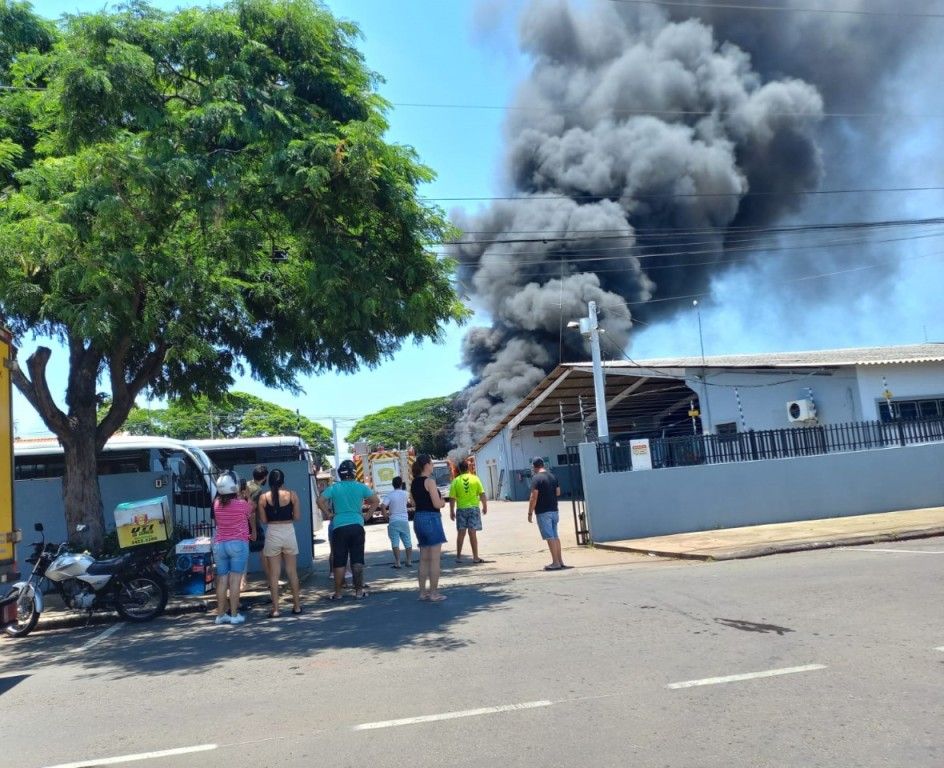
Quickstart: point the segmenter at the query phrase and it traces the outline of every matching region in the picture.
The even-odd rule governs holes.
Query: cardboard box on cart
[[[115,509],[114,514],[119,548],[124,549],[157,544],[169,541],[173,531],[173,520],[168,499],[164,496],[144,500],[120,503]]]

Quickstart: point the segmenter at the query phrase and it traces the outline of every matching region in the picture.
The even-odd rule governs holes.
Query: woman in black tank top
[[[268,476],[269,491],[259,495],[257,502],[260,519],[267,527],[263,555],[268,561],[267,575],[272,603],[269,618],[276,618],[280,615],[279,606],[279,579],[284,561],[286,574],[291,588],[293,601],[292,614],[302,613],[300,601],[300,585],[297,570],[297,557],[299,550],[294,528],[294,522],[300,519],[300,503],[296,492],[283,488],[285,480],[284,473],[278,469],[272,469]]]
[[[416,511],[414,515],[414,530],[420,549],[420,558],[418,572],[420,600],[437,602],[447,598],[438,591],[440,572],[440,559],[442,546],[446,541],[440,511],[445,504],[432,477],[433,464],[430,456],[424,454],[417,457],[413,467],[414,478],[410,486]]]

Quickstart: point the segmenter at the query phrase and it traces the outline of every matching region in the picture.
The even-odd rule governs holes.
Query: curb
[[[597,548],[606,550],[647,554],[660,557],[708,562],[717,562],[762,557],[772,555],[851,546],[859,546],[876,543],[928,538],[944,536],[944,525],[932,528],[852,536],[827,540],[786,542],[744,547],[725,552],[706,554],[695,551],[683,552],[675,552],[606,544],[594,544]]]

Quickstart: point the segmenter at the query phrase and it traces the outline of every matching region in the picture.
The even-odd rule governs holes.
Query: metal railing
[[[752,430],[745,432],[650,439],[650,452],[653,469],[662,468],[786,458],[863,450],[944,441],[944,417],[935,419],[859,422],[767,430]],[[600,472],[618,472],[632,470],[631,453],[629,442],[598,443],[598,459]]]

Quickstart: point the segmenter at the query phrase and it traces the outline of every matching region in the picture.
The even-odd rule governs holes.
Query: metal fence
[[[173,487],[172,496],[175,525],[181,529],[180,534],[190,537],[211,536],[213,532],[213,523],[211,511],[211,496],[210,489],[215,481],[212,475],[205,475],[194,472],[192,474],[182,476],[175,474],[170,477]]]
[[[858,422],[733,433],[650,439],[650,452],[653,468],[675,467],[797,457],[944,441],[944,418],[883,422]],[[600,472],[618,472],[632,470],[630,445],[626,442],[598,443],[598,459]]]

